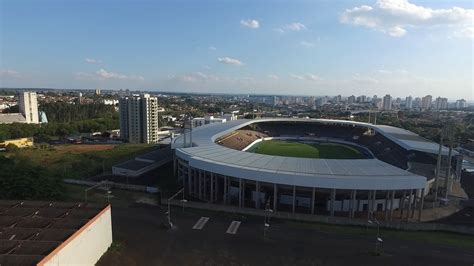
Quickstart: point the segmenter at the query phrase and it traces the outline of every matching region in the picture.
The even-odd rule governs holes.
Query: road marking
[[[226,232],[226,233],[231,234],[236,234],[239,227],[241,223],[240,221],[232,221]]]
[[[201,230],[205,225],[208,222],[209,218],[207,217],[201,217],[196,223],[193,227],[192,229],[199,230]]]

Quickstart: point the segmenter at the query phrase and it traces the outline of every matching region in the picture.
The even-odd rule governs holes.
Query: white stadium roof
[[[344,189],[368,189],[377,190],[410,189],[424,188],[426,184],[426,178],[409,172],[376,159],[321,159],[299,158],[265,155],[241,151],[225,147],[214,142],[218,138],[252,123],[276,121],[305,122],[358,125],[370,127],[394,141],[402,147],[415,150],[428,151],[437,150],[437,145],[411,132],[393,127],[375,125],[351,121],[318,119],[272,118],[271,119],[237,120],[219,124],[213,124],[195,128],[192,132],[193,147],[182,148],[184,136],[175,139],[176,155],[189,163],[191,167],[219,174],[256,181],[296,186]],[[189,142],[189,134],[187,136]]]

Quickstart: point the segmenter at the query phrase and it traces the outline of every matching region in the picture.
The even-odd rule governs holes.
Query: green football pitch
[[[247,151],[261,154],[281,156],[291,157],[312,158],[337,159],[361,159],[365,158],[361,152],[354,148],[346,145],[332,143],[314,144],[310,144],[294,141],[267,140],[256,144],[256,145]]]

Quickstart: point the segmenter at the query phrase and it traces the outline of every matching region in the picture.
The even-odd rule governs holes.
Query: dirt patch
[[[75,153],[81,153],[99,151],[111,150],[116,146],[112,144],[107,144],[87,145],[83,144],[81,145],[67,145],[55,146],[55,150],[59,153],[68,153],[66,152]]]

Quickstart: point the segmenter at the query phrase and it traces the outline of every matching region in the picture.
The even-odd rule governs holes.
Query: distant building
[[[101,90],[99,89],[95,89],[95,95],[101,95]]]
[[[384,96],[383,101],[383,110],[391,110],[392,108],[392,97],[388,94]]]
[[[14,145],[18,147],[19,148],[32,147],[34,144],[33,138],[20,138],[18,139],[12,139],[1,141],[0,142],[0,149],[6,148],[9,144]]]
[[[316,106],[321,107],[327,104],[328,103],[328,99],[327,96],[323,96],[325,97],[318,98],[316,101]]]
[[[121,138],[126,140],[131,143],[156,143],[159,141],[158,134],[159,129],[158,120],[158,100],[156,97],[152,97],[148,94],[143,94],[139,95],[135,95],[123,97],[119,101],[120,123],[120,130]]]
[[[469,107],[468,106],[468,105],[466,101],[467,100],[461,99],[459,100],[457,100],[455,104],[455,108],[457,109],[461,109]]]
[[[43,111],[39,111],[39,123],[48,123],[48,120],[45,112]]]
[[[367,98],[365,95],[360,95],[362,96],[357,97],[357,101],[358,103],[362,103],[366,102]]]
[[[193,128],[209,124],[218,123],[223,123],[227,122],[227,119],[222,117],[223,118],[216,118],[213,116],[205,116],[204,118],[202,117],[198,117],[194,118],[191,120],[191,124]]]
[[[37,96],[36,92],[21,92],[17,95],[18,99],[19,113],[14,113],[0,114],[0,124],[17,123],[28,123],[39,124],[39,114],[38,109]]]
[[[114,105],[114,106],[118,104],[119,101],[114,99],[103,99],[103,104],[108,105]]]
[[[382,110],[383,108],[383,100],[380,98],[376,98],[374,102],[373,100],[373,104],[378,110]]]
[[[353,95],[352,95],[348,97],[348,103],[349,105],[353,104],[356,100],[356,97]]]
[[[38,124],[39,122],[38,105],[37,100],[37,96],[36,92],[22,92],[18,94],[18,102],[20,113],[22,113],[25,118],[26,122],[27,123],[31,123]]]
[[[428,95],[424,97],[421,100],[421,104],[420,108],[426,110],[431,109],[432,101],[432,96],[430,95]]]
[[[443,110],[448,109],[448,100],[449,99],[445,98],[438,97],[437,99],[436,97],[435,105],[435,109],[439,110]]]
[[[412,109],[413,107],[413,100],[412,96],[408,96],[407,98],[406,96],[405,104],[405,108],[408,109]]]
[[[277,101],[276,96],[268,95],[249,95],[249,101],[255,103],[259,103],[271,105],[273,106],[276,105]]]

